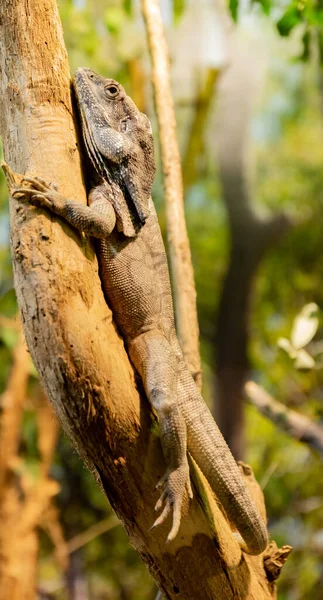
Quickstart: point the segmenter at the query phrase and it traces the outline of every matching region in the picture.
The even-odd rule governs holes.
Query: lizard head
[[[151,126],[147,116],[140,112],[132,100],[126,93],[121,84],[114,80],[105,78],[86,68],[79,68],[74,75],[73,83],[82,124],[82,132],[87,152],[98,174],[108,183],[112,180],[124,190],[128,211],[143,225],[149,213],[148,207],[155,170],[154,150]]]

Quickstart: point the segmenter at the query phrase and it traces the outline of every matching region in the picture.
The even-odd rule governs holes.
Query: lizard
[[[97,253],[102,288],[131,361],[142,380],[146,394],[158,418],[161,442],[166,465],[166,472],[156,487],[162,491],[154,510],[160,513],[152,527],[160,526],[171,514],[172,525],[167,537],[167,543],[174,539],[179,531],[184,494],[192,498],[188,457],[188,451],[206,477],[230,520],[243,539],[241,546],[244,551],[256,555],[264,551],[269,541],[266,526],[257,509],[235,461],[215,421],[195,384],[182,353],[176,333],[170,281],[165,249],[151,193],[155,172],[154,148],[151,125],[147,116],[140,112],[133,101],[117,81],[102,77],[89,68],[78,68],[72,80],[87,165],[88,202],[86,206],[64,197],[53,183],[48,184],[39,177],[24,177],[12,195],[18,200],[48,209],[94,239]]]

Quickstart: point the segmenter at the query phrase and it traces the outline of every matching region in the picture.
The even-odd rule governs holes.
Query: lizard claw
[[[58,191],[57,185],[55,183],[51,182],[48,184],[41,178],[37,176],[33,177],[23,177],[23,178],[21,182],[22,184],[26,182],[30,184],[34,190],[34,191],[37,190],[44,193],[54,190],[54,191]]]
[[[189,474],[189,469],[188,464],[179,467],[170,472],[168,469],[164,475],[158,483],[156,488],[160,488],[161,486],[165,485],[161,495],[155,506],[155,512],[161,510],[164,504],[163,511],[155,521],[151,529],[156,527],[164,523],[172,510],[173,516],[173,520],[172,527],[167,537],[166,543],[168,543],[175,538],[179,530],[181,519],[181,511],[185,490],[186,490],[190,499],[193,497]]]
[[[38,177],[30,178],[32,177],[24,177],[21,181],[20,187],[18,187],[12,192],[12,196],[21,202],[33,204],[38,207],[46,207],[59,214],[62,209],[64,209],[66,199],[57,192],[57,186],[53,183],[48,184],[42,179]],[[28,187],[24,187],[27,183]]]

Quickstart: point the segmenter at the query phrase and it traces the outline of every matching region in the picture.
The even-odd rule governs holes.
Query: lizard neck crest
[[[81,68],[76,71],[73,82],[78,105],[85,148],[95,170],[101,179],[108,184],[112,192],[110,198],[117,216],[117,227],[127,236],[134,236],[145,222],[149,214],[149,202],[155,170],[154,150],[150,124],[148,118],[138,110],[131,98],[127,96],[122,86],[114,80],[101,77],[89,69]]]

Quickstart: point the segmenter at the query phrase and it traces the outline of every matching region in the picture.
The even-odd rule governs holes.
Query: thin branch
[[[57,519],[57,511],[50,506],[47,512],[46,511],[43,527],[49,534],[55,546],[55,553],[50,555],[46,558],[46,562],[52,560],[54,555],[64,567],[66,563],[67,556],[78,550],[101,535],[122,524],[115,514],[91,526],[84,531],[74,536],[74,537],[67,541],[63,538],[61,528],[56,525],[60,525]],[[48,527],[47,518],[48,516],[55,519],[53,522],[54,528]]]
[[[323,460],[323,427],[314,422],[307,417],[293,410],[286,407],[267,393],[267,392],[253,381],[248,381],[245,386],[245,390],[247,397],[252,404],[257,407],[260,412],[274,423],[281,429],[295,439],[307,444],[313,450],[319,453]]]
[[[196,305],[196,294],[189,242],[186,227],[184,211],[183,188],[180,153],[177,139],[175,113],[170,81],[170,74],[168,50],[164,32],[160,8],[158,0],[142,0],[142,9],[145,20],[152,63],[152,72],[159,129],[160,146],[165,185],[165,194],[168,240],[175,304],[175,309],[177,329],[181,346],[191,372],[198,386],[201,387],[201,371],[199,351],[199,332]]]
[[[71,539],[66,542],[67,549],[70,554],[74,552],[90,542],[91,541],[106,532],[121,524],[120,520],[114,515],[113,515],[93,525],[83,532],[75,536]]]

